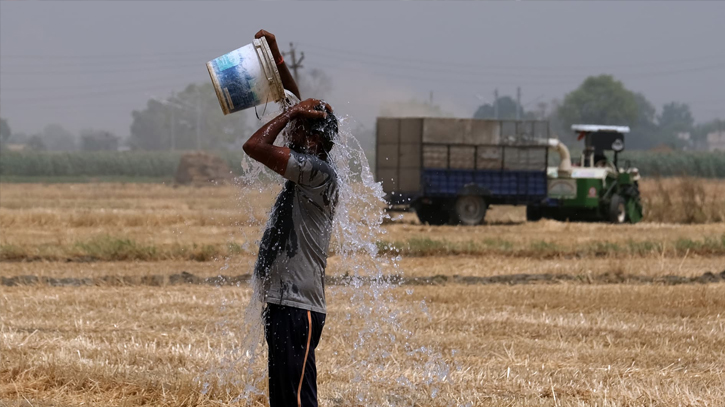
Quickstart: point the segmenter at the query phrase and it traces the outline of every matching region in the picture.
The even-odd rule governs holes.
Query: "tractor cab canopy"
[[[584,152],[581,165],[585,167],[605,166],[609,162],[604,153],[606,151],[614,151],[614,165],[617,165],[617,154],[625,149],[625,139],[624,135],[630,131],[629,126],[611,126],[603,125],[575,124],[570,128],[578,134],[578,140],[585,140]]]

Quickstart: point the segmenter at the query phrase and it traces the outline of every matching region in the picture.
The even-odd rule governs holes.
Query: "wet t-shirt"
[[[260,245],[259,254],[255,268],[255,275],[262,280],[265,302],[303,309],[326,314],[324,287],[324,277],[333,219],[338,193],[337,175],[330,165],[317,157],[291,151],[284,176],[287,180],[275,203]]]

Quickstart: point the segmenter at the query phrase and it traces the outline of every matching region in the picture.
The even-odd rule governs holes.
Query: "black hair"
[[[317,134],[321,137],[323,147],[325,152],[329,153],[338,137],[338,119],[330,110],[322,106],[319,106],[314,109],[321,111],[325,110],[327,114],[325,118],[313,119],[306,119],[306,127],[310,133]]]

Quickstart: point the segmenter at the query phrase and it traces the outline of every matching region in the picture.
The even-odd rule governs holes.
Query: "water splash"
[[[437,386],[450,380],[450,369],[439,352],[428,346],[416,347],[413,333],[403,322],[428,315],[425,302],[414,308],[401,307],[396,294],[401,275],[399,255],[380,255],[377,240],[386,233],[382,225],[386,217],[384,195],[381,185],[375,181],[363,149],[350,130],[355,121],[349,118],[340,118],[339,138],[330,153],[330,161],[338,173],[339,195],[330,247],[335,256],[328,265],[327,274],[343,276],[346,284],[326,288],[327,304],[338,311],[328,318],[321,342],[322,347],[334,323],[341,336],[335,339],[343,344],[332,352],[338,360],[344,358],[344,371],[337,371],[342,375],[349,376],[344,388],[327,389],[323,383],[318,386],[321,399],[334,390],[340,400],[371,405],[408,405],[437,397],[441,391]],[[259,286],[254,282],[251,297],[225,296],[223,311],[230,314],[221,327],[227,346],[219,351],[220,361],[199,379],[203,392],[235,402],[243,401],[247,404],[266,399],[267,386],[266,353]],[[255,253],[270,213],[259,213],[258,198],[272,196],[281,189],[284,180],[260,164],[244,156],[241,163],[244,174],[236,181],[240,188],[239,207],[248,220],[240,226],[244,250]],[[251,272],[255,262],[248,260],[237,264],[226,264],[225,267],[242,267],[244,272]],[[242,301],[248,301],[242,319],[233,317],[234,311],[243,308]],[[284,133],[274,143],[282,146]],[[405,294],[413,294],[409,288]]]

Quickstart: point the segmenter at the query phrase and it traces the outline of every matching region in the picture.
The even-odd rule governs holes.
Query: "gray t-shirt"
[[[338,195],[338,180],[335,172],[330,165],[317,157],[291,151],[284,177],[288,179],[274,204],[269,222],[263,235],[254,274],[262,281],[265,302],[303,309],[326,314],[324,287],[325,271],[333,218]]]

